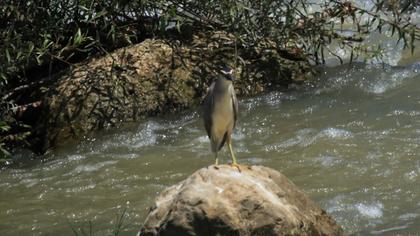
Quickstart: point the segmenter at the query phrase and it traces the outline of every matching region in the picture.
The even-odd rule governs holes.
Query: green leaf
[[[35,57],[38,65],[42,65],[42,61],[43,62],[41,58],[43,55],[44,54],[41,54]]]
[[[16,56],[16,60],[19,60],[20,59],[22,55],[22,51],[18,51]]]
[[[181,33],[181,23],[180,25],[179,21],[177,21],[176,26],[177,31],[180,33]]]
[[[33,42],[29,42],[29,46],[28,55],[31,55],[33,51],[35,46]]]
[[[2,79],[4,84],[7,84],[7,76],[2,72],[0,72],[0,78]]]
[[[4,121],[1,121],[0,124],[0,130],[4,132],[10,130],[11,127]]]
[[[77,6],[82,10],[88,12],[89,10],[89,9],[82,5]]]
[[[0,143],[0,151],[4,156],[9,157],[10,157],[11,154],[4,148],[4,143]],[[7,159],[2,159],[1,158],[2,162],[6,162],[7,164]]]
[[[82,37],[81,30],[79,27],[74,37],[74,43],[76,46],[80,44],[82,41],[83,35]]]
[[[10,53],[9,55],[9,51],[6,47],[5,52],[8,64],[9,63],[11,62]]]

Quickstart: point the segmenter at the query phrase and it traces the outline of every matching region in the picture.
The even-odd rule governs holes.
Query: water
[[[267,166],[282,172],[336,219],[348,234],[377,235],[416,234],[420,231],[420,63],[402,67],[383,67],[368,65],[343,66],[326,69],[313,84],[283,92],[272,92],[255,97],[241,99],[239,122],[234,134],[234,146],[240,163]],[[111,234],[118,217],[126,211],[122,235],[132,235],[138,231],[155,196],[165,188],[182,180],[198,169],[213,163],[209,145],[197,111],[188,111],[181,114],[160,118],[152,118],[111,131],[98,132],[79,143],[70,143],[48,154],[48,159],[42,163],[31,163],[24,167],[0,170],[0,235],[72,235],[72,228],[77,230],[81,227],[89,232],[89,220],[96,235]],[[225,162],[229,160],[228,152],[223,150],[220,161]]]

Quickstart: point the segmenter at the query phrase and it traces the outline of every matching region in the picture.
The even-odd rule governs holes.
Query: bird
[[[227,143],[232,160],[232,165],[239,168],[232,147],[232,141],[231,136],[236,124],[238,115],[238,103],[234,89],[233,82],[235,79],[233,75],[233,70],[227,66],[223,66],[220,71],[221,72],[209,87],[208,91],[203,104],[203,115],[204,125],[211,144],[211,149],[215,156],[215,166],[218,166],[218,150],[219,152],[226,142]]]

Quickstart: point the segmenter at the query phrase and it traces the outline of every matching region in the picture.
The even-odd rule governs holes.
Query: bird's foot
[[[214,169],[219,170],[218,164],[218,160],[217,153],[216,154],[215,161],[214,166],[213,164]]]
[[[241,171],[241,169],[239,164],[235,163],[231,163],[230,166],[232,167],[236,167],[237,168],[240,173]]]

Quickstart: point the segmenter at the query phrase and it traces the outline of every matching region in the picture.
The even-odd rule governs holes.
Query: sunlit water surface
[[[278,91],[240,100],[240,113],[238,125],[233,136],[234,144],[240,163],[267,166],[282,172],[337,220],[348,234],[373,235],[390,235],[420,233],[420,63],[404,67],[383,67],[359,65],[352,68],[345,66],[327,69],[314,84],[282,92]],[[72,234],[72,229],[89,231],[90,220],[93,232],[99,235],[111,233],[118,218],[125,210],[122,235],[133,235],[139,230],[155,196],[165,188],[182,180],[198,169],[213,163],[208,141],[198,112],[194,110],[163,118],[151,118],[116,130],[97,133],[78,144],[69,144],[47,155],[50,160],[18,168],[11,168],[0,171],[0,235],[49,235]],[[228,152],[224,149],[220,156],[223,163],[229,161]]]

